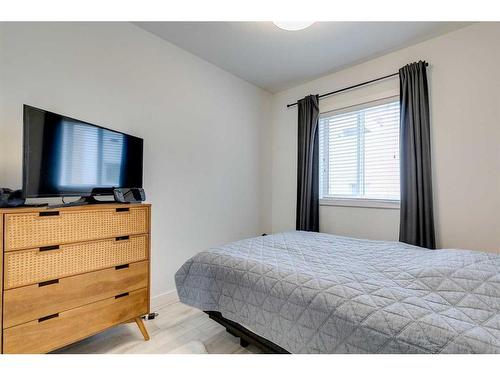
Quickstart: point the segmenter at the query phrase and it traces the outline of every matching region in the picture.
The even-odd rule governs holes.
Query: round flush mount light
[[[310,26],[315,22],[303,21],[273,21],[274,25],[281,29],[289,31],[295,31],[302,30]]]

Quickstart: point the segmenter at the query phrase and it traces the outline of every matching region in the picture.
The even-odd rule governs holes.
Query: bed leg
[[[245,348],[249,346],[249,342],[240,337],[240,346],[244,348]]]

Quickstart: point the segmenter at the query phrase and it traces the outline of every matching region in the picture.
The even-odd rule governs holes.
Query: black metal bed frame
[[[215,321],[225,327],[227,332],[240,339],[240,344],[242,347],[246,347],[251,344],[257,347],[267,354],[290,354],[289,352],[270,341],[254,333],[237,323],[228,319],[224,318],[220,312],[212,311],[205,311],[208,316]]]

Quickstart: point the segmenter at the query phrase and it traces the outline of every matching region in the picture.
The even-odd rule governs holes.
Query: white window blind
[[[399,100],[397,96],[341,110],[321,114],[319,122],[320,168],[320,198],[341,199],[378,200],[400,201],[399,149]]]

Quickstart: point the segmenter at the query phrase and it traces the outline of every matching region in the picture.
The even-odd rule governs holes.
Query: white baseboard
[[[172,290],[152,297],[151,300],[151,310],[152,312],[167,305],[178,302],[179,300],[176,290]]]

